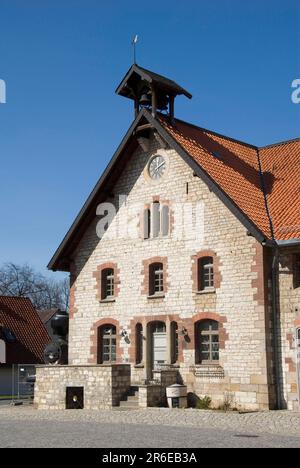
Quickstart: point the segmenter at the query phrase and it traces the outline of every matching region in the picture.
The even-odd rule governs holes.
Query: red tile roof
[[[70,264],[68,260],[82,235],[93,218],[97,206],[105,193],[105,186],[115,180],[122,170],[125,161],[132,154],[135,131],[138,127],[147,123],[158,131],[170,146],[174,148],[193,169],[212,189],[223,201],[233,214],[238,217],[248,231],[261,242],[266,241],[269,246],[273,245],[273,241],[300,240],[300,201],[298,183],[300,168],[300,139],[262,148],[239,141],[176,119],[173,123],[161,114],[154,118],[148,110],[142,109],[128,131],[94,189],[49,263],[48,268],[53,270],[70,271]]]
[[[240,209],[260,230],[268,239],[272,239],[272,227],[274,227],[275,240],[282,240],[300,238],[300,189],[299,185],[300,165],[300,139],[260,149],[255,147],[206,130],[178,120],[172,125],[166,119],[159,117],[160,123],[176,141],[201,167]]]
[[[38,310],[37,312],[44,325],[46,325],[54,316],[59,310],[60,309],[56,308],[54,309]]]
[[[7,343],[6,350],[6,358],[7,364],[34,364],[43,363],[43,353],[45,347],[51,340],[38,314],[30,300],[26,298],[0,296],[0,325],[9,329],[16,336],[16,343]]]
[[[275,233],[275,238],[279,240],[300,239],[300,143],[300,139],[260,149],[260,154],[262,169],[265,175],[267,198]]]

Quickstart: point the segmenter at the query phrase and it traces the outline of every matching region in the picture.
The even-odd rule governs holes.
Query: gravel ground
[[[105,411],[38,411],[31,407],[18,407],[0,406],[0,447],[144,447],[281,447],[295,447],[300,448],[300,413],[284,412],[274,412],[243,414],[193,410],[171,410],[163,408],[149,408],[145,410],[123,410],[117,409]]]

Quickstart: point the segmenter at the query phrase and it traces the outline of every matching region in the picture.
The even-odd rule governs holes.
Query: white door
[[[161,332],[159,333],[153,333],[153,356],[154,368],[158,365],[166,363],[167,357],[167,336],[165,332]]]

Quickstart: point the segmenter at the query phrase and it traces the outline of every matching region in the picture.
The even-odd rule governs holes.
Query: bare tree
[[[55,281],[47,278],[26,264],[21,266],[13,263],[8,263],[0,267],[0,295],[23,297],[29,297],[36,309],[46,309],[59,308],[66,311],[68,308],[69,283],[67,278],[61,281]]]

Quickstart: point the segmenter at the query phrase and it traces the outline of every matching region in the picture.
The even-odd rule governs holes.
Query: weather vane
[[[138,43],[138,39],[139,39],[138,35],[135,35],[135,36],[132,41],[133,49],[134,60],[134,64],[136,64],[136,44]]]

